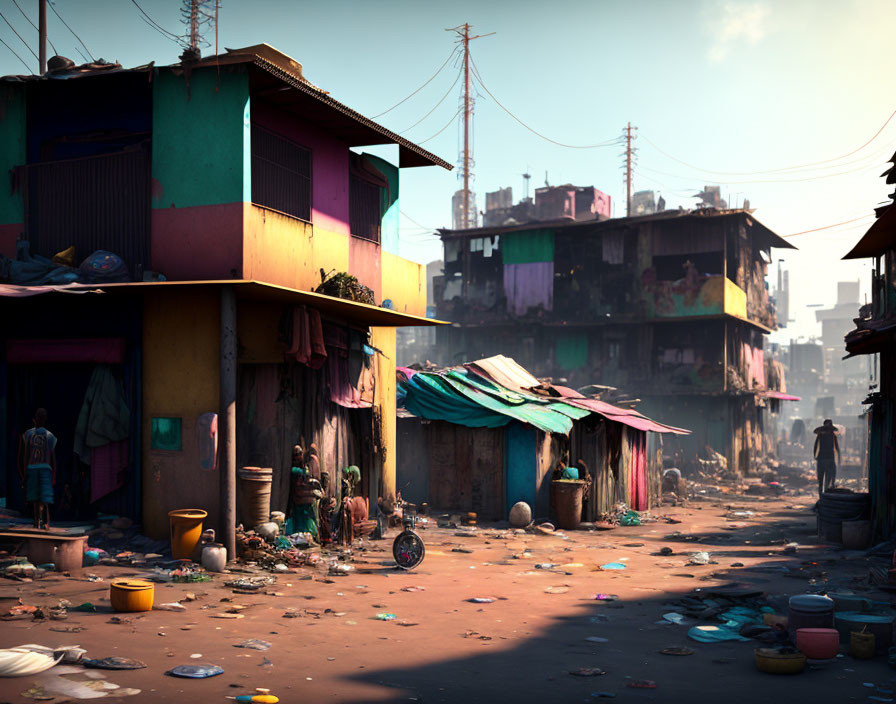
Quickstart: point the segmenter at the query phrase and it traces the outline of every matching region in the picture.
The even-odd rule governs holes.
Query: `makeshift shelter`
[[[633,410],[612,405],[561,386],[545,385],[511,359],[500,355],[436,372],[398,368],[398,487],[406,498],[419,503],[426,501],[439,508],[473,511],[486,520],[505,518],[510,507],[518,501],[527,501],[539,517],[548,515],[550,508],[550,482],[558,462],[567,459],[571,465],[582,459],[594,479],[582,519],[593,520],[621,501],[638,510],[647,510],[659,492],[659,463],[648,461],[647,432],[686,434],[690,431],[658,423]]]

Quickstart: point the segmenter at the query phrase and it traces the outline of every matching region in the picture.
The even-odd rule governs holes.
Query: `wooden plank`
[[[503,430],[481,428],[474,431],[472,445],[474,459],[471,470],[471,496],[472,510],[476,512],[482,520],[499,520],[504,517],[503,494],[503,467],[504,463]]]
[[[457,508],[456,475],[455,470],[456,464],[456,438],[455,426],[442,422],[432,423],[430,436],[431,440],[430,449],[430,493],[433,506],[443,509],[452,509]]]

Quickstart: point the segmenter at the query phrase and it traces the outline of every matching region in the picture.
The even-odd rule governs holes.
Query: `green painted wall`
[[[381,245],[383,250],[399,255],[399,190],[400,186],[399,175],[399,168],[386,160],[364,152],[363,156],[386,176],[389,184],[389,190],[381,189],[381,210],[383,214],[381,224]]]
[[[188,77],[162,68],[155,78],[153,86],[153,208],[161,208],[217,205],[250,201],[251,183],[249,88],[248,74],[243,69],[207,69],[194,70]]]
[[[588,362],[588,352],[589,348],[587,332],[582,331],[558,331],[555,337],[555,362],[559,368],[568,371],[585,367]]]
[[[10,188],[11,170],[17,166],[24,165],[26,161],[26,114],[24,85],[2,85],[0,89],[0,179],[0,224],[16,224],[24,222],[24,206],[21,192],[12,193]]]
[[[518,264],[554,261],[554,231],[544,229],[506,233],[500,235],[500,249],[502,256],[503,264]]]

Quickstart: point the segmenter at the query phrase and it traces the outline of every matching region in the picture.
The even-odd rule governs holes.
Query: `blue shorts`
[[[29,466],[26,470],[26,500],[30,502],[35,502],[48,504],[52,504],[54,496],[52,477],[52,469],[48,466]]]

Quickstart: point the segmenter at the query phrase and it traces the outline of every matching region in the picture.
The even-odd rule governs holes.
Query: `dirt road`
[[[427,558],[419,570],[406,574],[391,568],[390,541],[373,542],[356,554],[355,570],[345,577],[327,577],[324,568],[280,575],[270,594],[234,595],[219,576],[212,583],[157,585],[156,604],[175,601],[192,591],[199,597],[181,613],[161,611],[131,616],[122,624],[110,623],[108,584],[113,578],[134,575],[134,570],[112,567],[90,568],[105,581],[93,582],[53,577],[27,584],[5,581],[0,585],[0,607],[4,612],[19,597],[29,604],[52,606],[60,599],[97,604],[98,613],[71,613],[66,621],[24,620],[0,623],[0,647],[34,643],[50,646],[81,644],[91,657],[124,656],[145,661],[147,669],[119,672],[100,671],[106,681],[141,692],[127,697],[106,696],[108,702],[216,702],[266,686],[284,702],[553,702],[598,701],[598,692],[622,701],[828,702],[885,700],[896,677],[883,658],[860,662],[846,655],[834,663],[790,677],[762,674],[753,665],[754,642],[701,644],[687,638],[688,626],[656,623],[677,607],[666,603],[697,590],[733,582],[765,592],[785,605],[787,595],[824,589],[867,589],[868,560],[863,556],[817,545],[810,498],[725,496],[694,500],[685,507],[657,509],[652,515],[672,519],[596,532],[574,531],[552,536],[482,528],[467,536],[451,529],[426,529]],[[22,694],[37,682],[56,703],[71,698],[54,692],[60,678],[51,672],[40,676],[0,680],[0,702],[26,702]],[[163,674],[173,666],[212,662],[225,670],[223,675],[203,680],[174,679]],[[250,637],[272,643],[266,652],[233,647]],[[688,565],[691,553],[708,550],[714,564]],[[234,604],[246,606],[238,620],[215,618]],[[683,645],[697,652],[687,656],[663,655],[658,650]],[[607,674],[586,677],[569,674],[582,668],[598,668]],[[656,689],[631,688],[631,680],[652,680]],[[626,566],[621,570],[595,570],[612,561]],[[594,599],[598,592],[619,596],[614,602]],[[797,552],[784,552],[784,542],[799,542]],[[887,601],[887,594],[869,591],[865,596]],[[471,603],[473,597],[492,597],[491,603]],[[59,632],[64,627],[83,627],[81,633]],[[377,620],[377,614],[395,614],[395,620]],[[662,547],[672,548],[673,555],[659,555]],[[284,618],[286,611],[302,613],[300,617]]]

